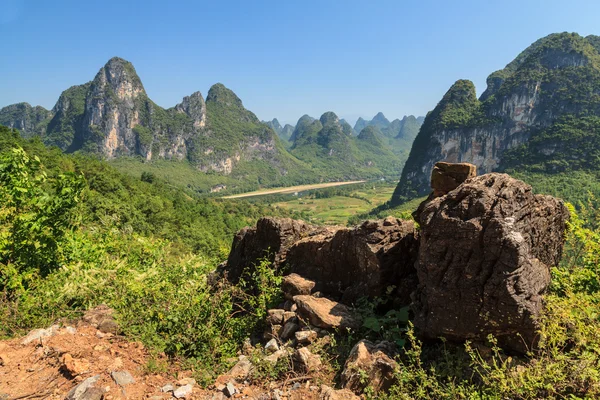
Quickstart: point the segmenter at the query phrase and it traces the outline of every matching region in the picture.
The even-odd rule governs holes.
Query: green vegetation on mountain
[[[597,119],[600,115],[600,54],[595,36],[585,38],[573,33],[561,33],[547,36],[533,43],[503,69],[488,76],[488,89],[477,100],[474,86],[471,81],[459,80],[453,85],[433,111],[429,113],[414,143],[392,202],[396,204],[427,193],[430,171],[436,161],[474,162],[481,173],[497,170],[526,170],[550,173],[565,171],[595,169],[595,137],[597,133]]]
[[[331,111],[323,114],[319,120],[315,120],[306,115],[299,119],[294,134],[294,143],[290,150],[292,155],[312,166],[321,174],[327,175],[335,179],[378,178],[390,176],[401,169],[401,161],[395,154],[380,141],[366,133],[362,136],[353,136],[350,125],[341,123],[336,114]]]

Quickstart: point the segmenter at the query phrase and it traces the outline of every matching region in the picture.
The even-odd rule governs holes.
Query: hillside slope
[[[429,192],[429,178],[434,162],[441,161],[474,163],[478,168],[478,174],[510,168],[526,169],[534,164],[548,172],[556,172],[570,168],[580,168],[593,162],[598,144],[598,121],[596,117],[600,115],[600,56],[597,36],[589,36],[585,38],[572,33],[551,34],[535,42],[504,68],[491,74],[488,78],[486,90],[478,100],[472,81],[459,80],[451,87],[432,112],[428,114],[412,147],[411,152],[392,200],[393,205]]]

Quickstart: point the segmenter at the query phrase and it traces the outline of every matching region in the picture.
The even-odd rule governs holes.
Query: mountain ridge
[[[452,86],[433,110],[429,112],[413,144],[410,154],[391,202],[392,206],[429,192],[429,176],[436,161],[458,162],[469,162],[476,165],[480,174],[518,166],[526,169],[530,164],[525,157],[532,138],[538,137],[536,157],[544,159],[558,156],[550,140],[546,140],[555,125],[571,118],[591,117],[600,115],[600,55],[597,37],[583,37],[574,33],[560,33],[549,35],[536,41],[522,52],[503,69],[490,74],[487,80],[487,89],[477,99],[473,82],[466,80],[459,80]],[[590,133],[585,146],[594,146],[598,138]],[[562,129],[563,135],[576,135],[573,129]]]

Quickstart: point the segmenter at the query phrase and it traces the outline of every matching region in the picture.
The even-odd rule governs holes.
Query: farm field
[[[349,219],[353,216],[359,214],[363,214],[384,203],[390,199],[395,187],[395,184],[366,184],[343,189],[350,189],[335,194],[330,197],[323,197],[327,195],[321,191],[311,192],[290,200],[278,201],[270,204],[285,210],[298,212],[305,216],[304,218],[313,223],[334,224],[346,225]]]

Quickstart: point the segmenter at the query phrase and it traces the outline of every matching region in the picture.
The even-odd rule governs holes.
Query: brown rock
[[[319,356],[311,353],[307,347],[303,347],[298,349],[294,352],[294,359],[301,370],[306,372],[310,372],[314,371],[319,368],[322,364]]]
[[[534,195],[530,186],[505,174],[491,173],[471,179],[444,196],[434,199],[425,206],[420,216],[421,240],[418,265],[419,289],[414,296],[415,326],[424,338],[444,337],[456,341],[473,340],[484,341],[492,333],[506,349],[522,352],[536,344],[537,319],[543,307],[542,296],[550,281],[550,267],[560,262],[568,212],[562,201],[548,196]]]
[[[284,277],[282,281],[282,290],[284,293],[286,299],[292,300],[294,296],[299,295],[309,295],[315,286],[315,282],[304,278],[297,274],[293,273]]]
[[[347,306],[325,298],[317,298],[306,295],[301,295],[293,297],[298,307],[298,313],[301,317],[306,319],[313,325],[320,328],[329,329],[344,329],[348,328],[356,330],[361,326],[360,320],[353,314]]]
[[[296,313],[294,312],[288,311],[290,312],[284,312],[283,317],[283,323],[285,324],[289,321],[296,318]]]
[[[318,336],[318,332],[311,330],[306,330],[304,331],[298,331],[295,333],[295,337],[298,343],[303,344],[309,344],[316,340]]]
[[[394,218],[390,218],[383,221],[367,221],[354,228],[331,228],[300,240],[290,247],[286,256],[287,264],[291,271],[316,282],[314,290],[335,298],[349,304],[364,296],[379,296],[385,293],[388,287],[394,285],[404,304],[410,304],[410,295],[417,285],[416,272],[414,266],[417,258],[418,244],[418,234],[412,221],[404,221]]]
[[[432,170],[431,179],[431,185],[435,197],[441,196],[457,188],[457,187],[468,179],[476,176],[476,166],[469,163],[459,163],[437,162]]]
[[[62,364],[62,368],[69,373],[73,377],[83,374],[90,371],[90,365],[89,361],[83,358],[81,359],[74,359],[71,355],[67,353],[62,356],[61,360]]]
[[[280,309],[272,309],[267,311],[267,318],[266,320],[268,324],[273,325],[281,325],[284,321],[283,322],[283,318],[285,311],[286,310]]]
[[[227,263],[219,270],[234,282],[238,280],[244,268],[250,267],[266,257],[276,269],[286,264],[292,274],[296,274],[304,279],[315,282],[315,286],[309,291],[317,291],[348,304],[363,296],[378,296],[384,294],[389,286],[395,286],[402,304],[410,304],[410,293],[416,288],[417,282],[415,265],[418,248],[418,234],[412,221],[402,221],[395,218],[389,218],[384,221],[368,221],[355,228],[327,227],[317,227],[288,219],[262,218],[255,228],[245,228],[236,235]],[[311,283],[303,282],[292,289],[292,278],[287,279],[284,290],[295,290],[306,293]]]
[[[354,346],[349,355],[342,373],[341,380],[343,387],[358,393],[363,391],[368,386],[372,387],[376,392],[382,390],[388,390],[394,381],[394,370],[399,366],[392,358],[395,352],[395,346],[389,342],[381,342],[374,344],[366,340],[362,340]],[[364,378],[364,374],[369,377],[366,381]]]
[[[256,264],[266,258],[277,267],[285,261],[288,248],[296,241],[317,228],[303,222],[285,218],[260,218],[255,228],[247,227],[238,232],[233,241],[232,247],[227,262],[222,271],[231,282],[237,282],[245,268]]]
[[[320,389],[318,400],[360,400],[360,397],[356,395],[351,391],[347,389],[336,390],[326,385],[322,385]]]

